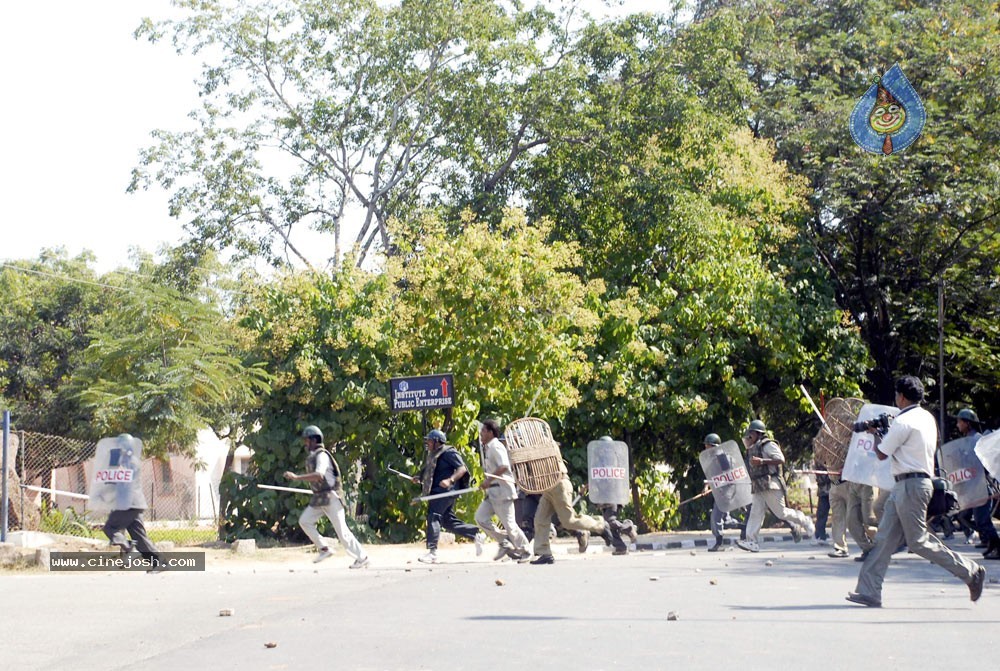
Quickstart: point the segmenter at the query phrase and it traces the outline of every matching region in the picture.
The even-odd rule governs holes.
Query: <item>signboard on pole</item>
[[[392,412],[421,411],[452,407],[454,403],[454,387],[453,374],[442,374],[390,379],[390,408]]]

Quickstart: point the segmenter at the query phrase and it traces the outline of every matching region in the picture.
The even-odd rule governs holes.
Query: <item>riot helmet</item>
[[[704,444],[716,445],[721,445],[721,439],[719,435],[714,433],[707,434],[704,439]]]
[[[304,438],[315,438],[320,443],[322,443],[324,438],[322,431],[318,427],[314,425],[309,425],[302,430],[301,436]]]
[[[744,436],[747,436],[753,432],[757,432],[762,434],[766,432],[766,426],[764,422],[758,419],[754,419],[756,420],[751,421],[749,425],[744,433]]]
[[[446,443],[447,439],[446,434],[442,430],[438,429],[433,429],[425,436],[425,440],[435,441],[442,445]]]
[[[968,408],[964,408],[959,411],[957,415],[957,419],[963,420],[972,423],[979,423],[978,417],[974,411]]]

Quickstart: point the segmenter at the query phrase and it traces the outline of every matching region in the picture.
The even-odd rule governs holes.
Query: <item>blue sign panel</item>
[[[452,374],[442,374],[402,378],[390,378],[390,402],[392,412],[413,411],[421,411],[454,406],[454,383]]]

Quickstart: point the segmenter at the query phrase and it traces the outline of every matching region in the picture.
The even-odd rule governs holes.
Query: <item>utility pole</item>
[[[944,445],[946,434],[945,419],[946,415],[945,408],[944,374],[944,278],[941,276],[938,283],[938,326],[939,366],[939,426],[940,444]]]

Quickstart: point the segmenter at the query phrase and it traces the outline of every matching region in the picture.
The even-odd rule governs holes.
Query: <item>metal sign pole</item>
[[[938,328],[939,362],[939,426],[940,444],[944,444],[946,436],[945,419],[946,415],[945,406],[944,375],[944,280],[943,276],[939,278],[938,291]]]
[[[2,475],[0,487],[0,507],[2,507],[2,513],[0,513],[0,542],[6,542],[8,529],[8,506],[9,502],[8,493],[8,455],[10,440],[10,412],[4,409],[2,420]]]

